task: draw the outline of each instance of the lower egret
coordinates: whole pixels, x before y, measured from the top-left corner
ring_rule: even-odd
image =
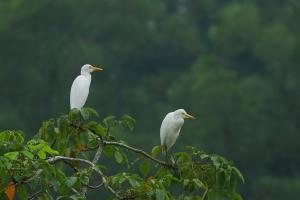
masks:
[[[81,71],[81,75],[78,76],[74,81],[71,88],[70,97],[70,105],[71,109],[75,108],[80,109],[83,107],[87,99],[89,93],[89,89],[91,81],[91,72],[98,71],[102,71],[103,69],[97,67],[93,67],[93,66],[89,64],[86,64],[82,66]]]
[[[181,129],[184,123],[184,119],[194,119],[196,118],[191,115],[190,115],[183,109],[178,109],[177,111],[171,112],[167,114],[162,122],[160,130],[160,135],[161,143],[163,150],[166,154],[169,150],[175,143],[179,135]]]

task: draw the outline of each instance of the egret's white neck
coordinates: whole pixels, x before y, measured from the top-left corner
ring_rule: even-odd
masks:
[[[91,73],[86,71],[83,71],[82,69],[81,74],[82,75],[88,78],[91,78]]]

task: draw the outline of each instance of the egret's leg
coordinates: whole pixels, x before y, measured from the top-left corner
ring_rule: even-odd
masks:
[[[165,163],[166,162],[167,164],[171,164],[170,163],[171,154],[170,151],[166,151]]]
[[[165,151],[165,163],[168,163],[168,153],[169,152]]]

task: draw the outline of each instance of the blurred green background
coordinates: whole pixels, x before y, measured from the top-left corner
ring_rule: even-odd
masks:
[[[182,107],[195,116],[198,120],[186,122],[179,139],[173,150],[182,149],[186,145],[194,145],[208,152],[220,154],[235,162],[244,174],[246,182],[240,189],[245,199],[268,200],[297,199],[300,194],[300,65],[300,0],[294,0],[156,0],[24,0],[0,0],[0,125],[1,129],[20,129],[25,131],[29,137],[37,132],[42,121],[69,111],[69,92],[73,79],[79,74],[81,65],[88,63],[105,68],[105,72],[94,74],[87,105],[96,109],[102,116],[130,114],[138,121],[135,131],[131,134],[119,134],[131,144],[149,150],[154,145],[159,144],[159,130],[161,121],[166,113]]]

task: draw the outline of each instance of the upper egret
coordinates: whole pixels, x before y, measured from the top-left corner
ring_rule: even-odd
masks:
[[[175,143],[179,135],[181,129],[184,123],[184,119],[194,119],[196,118],[191,115],[190,115],[183,109],[179,109],[175,111],[167,114],[162,122],[160,130],[160,135],[161,143],[164,152],[168,152],[168,151]]]
[[[98,71],[102,71],[103,69],[97,67],[93,67],[93,66],[89,64],[86,64],[82,66],[81,71],[81,75],[78,76],[74,81],[71,88],[70,97],[70,105],[71,109],[75,108],[80,109],[83,107],[87,99],[89,93],[89,89],[91,81],[91,72]]]

